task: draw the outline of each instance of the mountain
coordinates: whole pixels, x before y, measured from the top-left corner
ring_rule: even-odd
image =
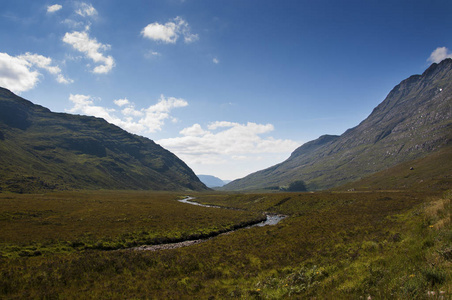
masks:
[[[452,145],[449,145],[420,158],[401,163],[395,166],[375,173],[353,182],[348,183],[334,188],[334,190],[343,191],[360,191],[384,189],[385,190],[401,190],[406,189],[423,191],[427,190],[432,191],[442,191],[451,189],[452,185]]]
[[[198,191],[207,189],[188,166],[176,156],[147,138],[131,134],[99,118],[61,113],[56,113],[17,96],[8,90],[0,88],[0,190],[19,192],[34,192],[42,190],[87,189],[133,189],[156,190],[194,190]]]
[[[357,180],[361,178],[404,162],[420,158],[451,144],[452,136],[452,59],[447,59],[438,64],[433,64],[421,75],[414,75],[403,81],[392,90],[383,102],[376,107],[368,117],[357,126],[348,130],[340,136],[325,135],[296,149],[286,161],[261,171],[256,172],[245,177],[234,181],[223,187],[224,190],[245,190],[260,189],[276,186],[284,186],[296,180],[302,180],[306,182],[310,190],[326,189]]]
[[[221,187],[228,183],[217,177],[210,175],[197,175],[198,177],[206,186],[210,188],[217,187]]]

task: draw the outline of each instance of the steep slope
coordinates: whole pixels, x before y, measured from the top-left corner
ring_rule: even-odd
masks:
[[[415,190],[444,191],[452,188],[452,144],[431,153],[424,157],[402,163],[395,166],[375,173],[356,181],[334,188],[334,190],[343,191],[355,191],[376,190],[380,189],[385,190]]]
[[[169,190],[202,190],[207,189],[188,166],[174,155],[149,139],[128,133],[118,127],[98,118],[60,113],[54,113],[46,108],[36,105],[15,95],[6,89],[0,88],[0,189],[21,192],[29,192],[47,189],[134,189]]]
[[[281,186],[286,185],[296,180],[304,180],[311,190],[331,188],[401,163],[422,157],[450,143],[452,139],[452,59],[447,59],[438,64],[433,64],[421,75],[415,75],[403,81],[392,90],[381,104],[377,106],[369,116],[357,126],[348,130],[339,137],[331,136],[323,136],[296,149],[286,161],[264,170],[249,175],[244,178],[232,182],[224,187],[225,190],[236,190],[259,189],[277,185]]]

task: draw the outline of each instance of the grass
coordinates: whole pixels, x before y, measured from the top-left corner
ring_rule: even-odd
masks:
[[[187,165],[173,154],[146,138],[131,134],[99,118],[51,112],[47,109],[23,99],[0,87],[0,166],[0,190],[18,193],[35,193],[81,189],[88,190],[109,189],[116,190],[157,190],[174,191],[189,190],[204,191],[206,188]]]
[[[65,246],[71,250],[63,251],[56,246],[37,256],[18,255],[32,244],[25,238],[1,231],[3,256],[0,260],[0,296],[9,299],[38,298],[90,299],[181,298],[235,298],[252,299],[313,298],[350,299],[370,296],[374,299],[422,299],[433,293],[451,298],[452,230],[450,224],[450,193],[443,195],[417,192],[352,192],[238,194],[204,193],[195,195],[199,202],[244,209],[244,211],[216,209],[185,205],[175,201],[179,195],[170,193],[128,192],[121,193],[105,191],[93,193],[55,193],[40,196],[0,194],[2,215],[24,216],[1,220],[2,229],[10,226],[34,236],[34,243],[62,245],[60,241],[82,241],[90,245],[104,240],[120,241],[124,234],[143,231],[159,233],[161,237],[215,230],[243,222],[260,215],[264,211],[290,215],[277,225],[239,230],[190,247],[154,252],[142,252],[126,250],[106,251],[90,248]],[[59,231],[61,238],[51,237],[41,231],[47,226],[53,226],[51,231]],[[51,220],[53,225],[38,225],[33,214],[39,213],[42,220]],[[83,233],[88,230],[93,234],[84,240]],[[86,225],[75,220],[86,216]],[[140,234],[133,234],[136,241]],[[81,226],[71,226],[74,222]]]
[[[411,190],[422,191],[429,190],[444,191],[450,188],[452,184],[451,168],[452,156],[452,147],[448,146],[440,149],[425,157],[402,163],[390,168],[378,172],[354,182],[348,183],[334,189],[343,191],[351,189],[355,190],[368,191],[380,189],[382,186],[389,190]]]
[[[198,208],[176,201],[181,194],[159,192],[119,191],[64,192],[36,195],[28,195],[0,194],[0,254],[7,257],[40,255],[45,253],[66,252],[87,249],[102,249],[106,250],[126,248],[144,244],[153,244],[197,238],[228,230],[236,226],[262,218],[262,214],[251,212]]]

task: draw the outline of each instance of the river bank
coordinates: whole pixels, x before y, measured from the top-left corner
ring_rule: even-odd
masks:
[[[241,229],[246,229],[255,227],[272,226],[277,224],[287,216],[279,214],[273,214],[265,213],[266,220],[259,221],[244,225],[235,227],[229,231],[214,233],[210,236],[205,238],[195,239],[188,239],[180,242],[172,243],[167,243],[155,245],[143,245],[136,247],[130,249],[140,251],[156,251],[173,249],[190,246],[204,242],[221,235],[229,234]],[[196,198],[187,196],[183,199],[177,201],[182,203],[204,207],[213,208],[238,210],[239,209],[211,205],[207,205],[191,201]]]

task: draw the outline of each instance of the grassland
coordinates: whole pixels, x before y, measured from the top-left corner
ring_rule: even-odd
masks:
[[[210,236],[250,222],[262,219],[263,215],[256,212],[206,209],[200,209],[177,202],[182,196],[174,193],[129,191],[111,191],[91,192],[70,192],[35,195],[0,194],[0,226],[2,230],[0,237],[0,255],[8,257],[27,256],[37,256],[48,253],[76,251],[90,249],[112,250],[133,247],[139,245],[165,243]]]
[[[1,245],[0,272],[0,298],[17,299],[29,298],[98,299],[236,298],[253,299],[306,298],[357,298],[370,296],[374,299],[391,298],[425,298],[429,295],[452,297],[452,230],[450,225],[451,193],[439,194],[420,192],[341,192],[242,194],[201,193],[193,195],[199,202],[243,209],[239,210],[225,210],[186,205],[175,201],[182,195],[170,193],[100,191],[96,192],[71,192],[34,195],[0,194],[0,241]],[[154,252],[129,250],[124,248],[143,243],[168,242],[217,232],[260,218],[263,211],[285,214],[289,216],[277,225],[239,230],[189,247]]]

